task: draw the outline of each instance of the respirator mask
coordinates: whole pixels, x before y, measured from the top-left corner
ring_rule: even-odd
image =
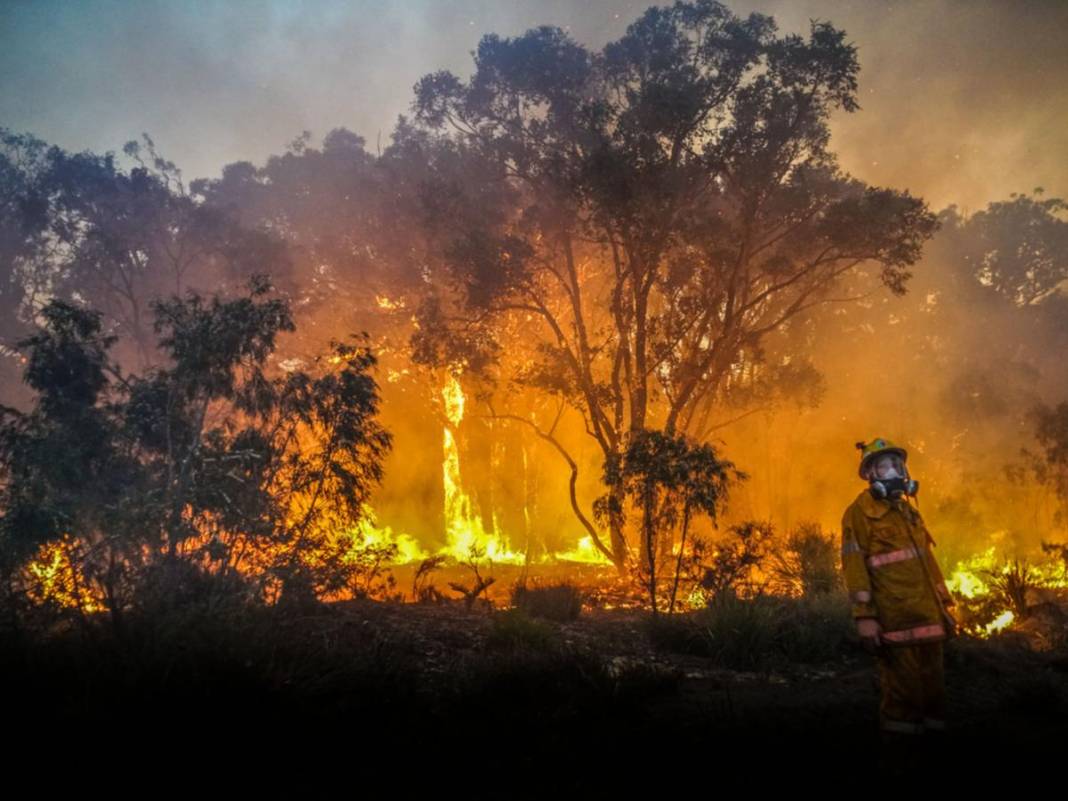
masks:
[[[904,462],[897,453],[886,453],[875,458],[868,469],[868,476],[871,494],[877,499],[897,500],[906,495],[914,496],[918,493],[919,482],[909,478]]]

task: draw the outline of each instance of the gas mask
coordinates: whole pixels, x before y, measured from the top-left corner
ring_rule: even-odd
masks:
[[[875,458],[868,469],[868,476],[870,484],[870,493],[877,499],[899,500],[903,495],[914,496],[918,493],[919,482],[909,478],[904,462],[897,453],[886,453]]]

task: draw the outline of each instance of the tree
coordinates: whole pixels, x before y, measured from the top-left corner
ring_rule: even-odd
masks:
[[[365,150],[363,139],[344,129],[334,129],[316,146],[307,131],[283,155],[270,157],[262,168],[245,162],[227,165],[220,180],[192,182],[193,191],[204,198],[204,203],[236,217],[241,224],[285,238],[300,282],[295,306],[301,322],[297,334],[307,344],[351,330],[366,330],[387,381],[382,387],[385,411],[398,437],[420,444],[392,466],[395,476],[404,475],[403,484],[386,485],[376,496],[376,509],[396,527],[430,540],[443,535],[442,498],[441,448],[426,447],[453,425],[443,410],[442,391],[447,384],[446,369],[464,383],[487,357],[488,341],[445,330],[433,320],[442,307],[427,287],[448,293],[442,263],[457,224],[495,229],[512,204],[490,188],[496,185],[485,172],[494,166],[467,156],[453,143],[414,128],[401,118],[389,147],[377,157]],[[496,438],[486,422],[469,414],[452,437],[463,452],[464,476],[471,471]],[[495,514],[527,521],[519,504],[492,503],[489,479],[464,487],[477,501],[488,529]],[[426,498],[426,504],[411,504],[413,494]],[[514,483],[516,475],[511,473],[500,480]]]
[[[640,513],[640,554],[637,565],[639,579],[648,590],[653,616],[659,614],[657,581],[660,562],[671,557],[675,530],[679,532],[679,545],[668,607],[669,613],[674,611],[682,563],[692,520],[698,514],[707,514],[714,523],[721,508],[725,506],[730,482],[745,479],[746,474],[736,470],[731,462],[720,459],[711,445],[698,445],[681,434],[669,435],[658,431],[642,430],[635,433],[621,458],[607,462],[604,483],[609,487],[623,486],[625,500],[630,500]],[[600,519],[610,519],[621,530],[625,521],[625,509],[613,492],[599,499],[597,507]]]
[[[968,218],[964,225],[970,244],[969,252],[965,256],[974,277],[984,286],[989,287],[1010,302],[1018,306],[1037,304],[1055,292],[1068,278],[1068,222],[1055,215],[1068,209],[1068,204],[1061,198],[1037,199],[1012,192],[1010,201],[995,202]],[[1042,189],[1036,187],[1035,194],[1040,197]]]
[[[1041,267],[1064,224],[1059,202],[1015,196],[966,216],[953,205],[939,212],[940,230],[925,250],[923,266],[911,280],[909,295],[900,300],[877,298],[804,321],[804,332],[813,331],[824,363],[838,366],[830,407],[842,409],[842,418],[821,415],[807,432],[808,446],[796,454],[799,470],[815,471],[823,460],[822,449],[840,438],[841,427],[895,427],[922,455],[919,470],[942,485],[937,495],[929,495],[932,531],[943,530],[940,546],[962,559],[970,555],[969,533],[974,516],[987,531],[1010,530],[1037,549],[1042,534],[1055,525],[1052,487],[1036,480],[1032,470],[1011,469],[1022,481],[1005,481],[1005,471],[1037,429],[1028,412],[1035,406],[1063,396],[1068,389],[1060,355],[1068,345],[1068,297],[1055,274]],[[1034,302],[1022,303],[1007,270],[999,268],[999,283],[982,266],[998,264],[1000,254],[1031,254],[1034,264],[1019,263],[1019,277],[1029,272],[1040,281],[1032,286]],[[852,276],[850,292],[870,292],[876,283],[872,275]],[[885,391],[866,392],[864,405],[850,402],[858,387],[885,387]],[[906,404],[899,388],[908,387]]]
[[[803,522],[790,532],[783,543],[771,554],[772,570],[778,581],[776,589],[783,594],[811,597],[832,592],[840,588],[842,572],[839,566],[839,545],[834,533],[826,534],[817,522]]]
[[[39,293],[47,288],[46,277],[41,274],[40,267],[49,248],[46,207],[42,199],[42,186],[49,164],[47,143],[27,134],[19,135],[0,127],[0,384],[4,389],[3,402],[14,403],[24,399],[17,395],[21,365],[15,342],[29,333],[27,309],[32,308]]]
[[[475,73],[466,83],[446,71],[426,76],[416,85],[416,120],[426,128],[447,131],[466,150],[497,166],[518,197],[507,225],[498,231],[457,226],[449,262],[462,302],[436,318],[441,325],[496,341],[504,332],[522,330],[525,337],[509,349],[524,384],[561,398],[579,413],[607,463],[620,457],[636,433],[647,428],[697,433],[704,411],[766,374],[762,341],[817,304],[852,300],[834,294],[840,278],[862,262],[875,263],[891,293],[904,294],[909,270],[938,224],[921,200],[891,189],[870,187],[839,172],[828,144],[827,116],[833,108],[856,112],[856,50],[829,23],[813,22],[807,42],[795,34],[776,39],[774,19],[755,13],[742,20],[721,3],[702,0],[647,10],[619,40],[592,54],[557,28],[541,27],[514,39],[484,36],[475,55]],[[626,558],[625,534],[613,521],[610,544],[594,541],[619,566]],[[614,506],[621,505],[625,487],[614,484]]]
[[[1041,451],[1037,455],[1026,449],[1021,449],[1030,470],[1038,482],[1052,490],[1060,506],[1054,517],[1054,522],[1062,528],[1068,528],[1068,402],[1062,402],[1053,408],[1038,403],[1030,412],[1034,437]]]
[[[55,296],[102,311],[108,332],[120,336],[116,343],[120,361],[144,369],[156,360],[150,303],[156,297],[192,289],[235,292],[255,272],[270,272],[277,285],[284,285],[289,273],[288,254],[276,236],[242,226],[226,211],[200,203],[186,191],[179,168],[159,155],[151,138],[144,134],[144,144],[128,141],[123,151],[136,165],[124,171],[113,154],[68,153],[27,136],[18,137],[3,131],[0,161],[0,201],[4,208],[4,229],[0,237],[0,258],[5,278],[2,298],[14,314],[11,320],[29,324],[45,296]]]
[[[25,378],[38,395],[34,409],[24,414],[6,408],[0,424],[0,542],[5,584],[13,593],[27,585],[26,567],[43,546],[62,545],[72,563],[75,580],[95,592],[120,631],[124,615],[140,592],[177,589],[192,576],[241,577],[259,599],[318,596],[361,586],[359,572],[378,563],[364,558],[360,529],[369,492],[382,477],[381,462],[391,438],[377,423],[378,388],[370,373],[375,358],[364,346],[335,342],[316,372],[269,373],[268,362],[280,333],[294,330],[287,300],[273,296],[265,278],[253,277],[245,297],[207,300],[195,292],[153,303],[158,344],[169,364],[137,374],[123,374],[107,357],[115,337],[102,334],[102,314],[55,299],[43,308],[44,328],[19,344],[29,353]]]

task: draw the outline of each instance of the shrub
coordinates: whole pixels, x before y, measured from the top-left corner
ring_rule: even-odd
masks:
[[[853,631],[848,599],[838,593],[799,598],[763,595],[744,600],[728,593],[720,595],[705,609],[693,614],[650,623],[648,631],[652,644],[659,649],[709,657],[723,667],[742,670],[764,670],[796,663],[819,663],[836,659]]]
[[[582,610],[583,595],[579,587],[567,581],[543,586],[529,586],[521,582],[513,587],[511,595],[511,605],[531,616],[562,622],[572,621],[578,618]]]
[[[818,523],[809,522],[801,524],[790,533],[781,547],[772,551],[772,571],[781,592],[792,594],[797,593],[807,597],[836,591],[842,587],[842,575],[838,566],[839,546],[833,535],[825,534]]]
[[[500,649],[540,651],[551,650],[557,641],[556,632],[548,625],[533,619],[520,609],[512,609],[495,614],[488,642],[491,647]]]

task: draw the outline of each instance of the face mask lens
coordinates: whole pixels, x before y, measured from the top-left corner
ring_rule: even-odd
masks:
[[[904,475],[900,458],[895,455],[885,455],[876,460],[875,467],[875,475],[877,479],[884,480],[894,478],[902,478]]]

